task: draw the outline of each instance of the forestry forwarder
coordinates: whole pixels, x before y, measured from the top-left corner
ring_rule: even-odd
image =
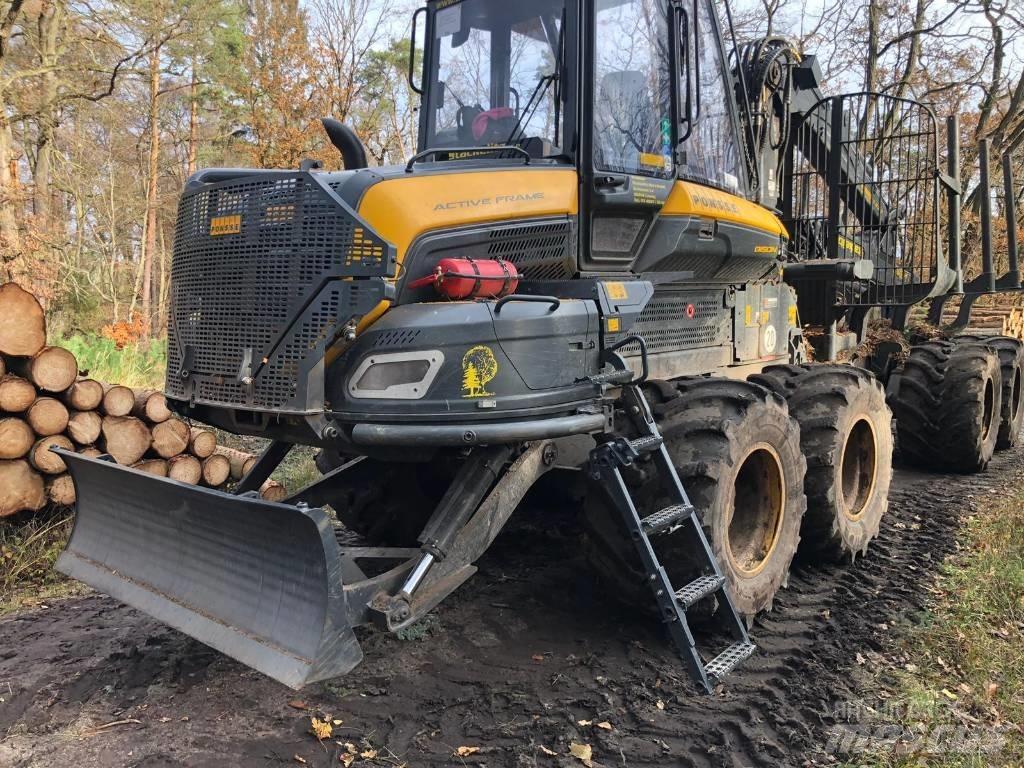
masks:
[[[207,169],[189,179],[181,200],[174,249],[166,395],[177,412],[228,430],[274,440],[233,495],[153,477],[104,461],[63,453],[78,486],[77,526],[58,568],[293,687],[342,674],[362,660],[353,626],[373,622],[392,631],[416,621],[464,582],[528,490],[554,467],[584,468],[592,496],[585,508],[589,552],[601,575],[627,592],[652,589],[658,610],[693,677],[705,690],[755,650],[746,628],[783,585],[798,544],[825,559],[864,553],[887,506],[892,449],[885,380],[909,457],[937,452],[951,469],[979,470],[991,455],[1002,416],[999,357],[984,343],[933,345],[903,366],[881,349],[862,366],[805,363],[808,345],[825,361],[857,345],[873,312],[900,324],[909,306],[952,287],[958,266],[942,256],[938,213],[960,193],[954,176],[940,173],[936,118],[920,104],[875,94],[822,97],[816,63],[776,37],[726,51],[713,0],[436,0],[414,16],[413,59],[422,63],[419,151],[405,166],[369,169],[359,139],[337,121],[323,121],[347,171]],[[255,491],[295,443],[321,447],[325,476],[282,504],[263,502]],[[698,652],[686,615],[699,602],[730,638],[711,658]],[[416,27],[426,28],[422,60],[415,55]]]

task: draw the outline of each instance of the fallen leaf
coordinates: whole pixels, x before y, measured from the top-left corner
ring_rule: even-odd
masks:
[[[958,699],[957,695],[947,689],[943,688],[941,692],[949,699],[954,701]]]
[[[376,758],[378,754],[377,750],[372,749],[368,749],[359,754],[359,756],[364,759],[371,760]]]
[[[342,753],[339,757],[339,761],[347,768],[353,764],[356,760],[356,756],[352,754],[348,753]]]
[[[311,718],[311,732],[320,741],[331,737],[333,729],[330,723],[321,720],[315,717]]]
[[[293,754],[293,761],[300,764],[307,764],[307,761],[299,755],[295,754],[294,756]]]
[[[958,686],[958,690],[965,694],[970,695],[973,691],[972,687],[965,683],[960,683]]]
[[[577,721],[578,726],[583,726],[583,727],[592,725],[592,721],[590,720],[582,720],[582,719]]]
[[[663,701],[659,699],[658,701],[657,699],[656,705],[657,709],[661,710],[665,710],[665,705]]]
[[[308,709],[307,704],[303,701],[296,699],[294,699],[287,702],[288,706],[300,710],[304,710]]]
[[[540,662],[544,661],[544,656],[541,654],[535,654],[531,656],[532,660],[536,662]]]
[[[344,745],[346,749],[349,753],[354,755],[358,754],[358,750],[354,744],[347,741]]]
[[[610,731],[614,729],[610,722],[606,721],[601,722],[597,723],[597,727],[601,729]]]
[[[865,657],[860,653],[858,651],[855,658],[857,665],[865,665],[866,661]]]
[[[989,699],[993,698],[998,691],[1000,686],[996,683],[988,683],[986,687],[986,694]]]
[[[332,724],[335,726],[339,726],[343,724],[343,721],[340,719],[333,719]]]
[[[540,744],[540,749],[542,753],[548,756],[557,756],[558,753]]]
[[[472,755],[477,753],[480,751],[480,747],[463,746],[459,746],[455,752],[456,755],[460,757],[464,757]]]
[[[570,744],[570,751],[571,755],[582,761],[590,761],[592,758],[592,746],[585,744],[580,744],[574,742]]]

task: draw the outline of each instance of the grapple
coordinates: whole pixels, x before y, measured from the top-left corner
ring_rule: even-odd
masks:
[[[73,535],[57,563],[58,570],[152,616],[292,688],[345,673],[361,662],[362,654],[348,617],[342,578],[341,555],[330,518],[322,509],[263,501],[254,494],[237,496],[157,477],[102,460],[58,450],[72,474],[78,497]]]

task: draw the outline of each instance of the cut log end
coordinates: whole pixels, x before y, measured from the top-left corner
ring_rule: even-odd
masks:
[[[27,461],[20,459],[8,461],[0,461],[0,518],[24,511],[38,511],[46,505],[47,495],[43,480],[39,473],[33,470]]]
[[[209,430],[194,427],[191,430],[189,449],[191,453],[201,459],[207,458],[214,454],[217,448],[217,441],[216,434]]]
[[[161,423],[170,419],[173,415],[167,405],[166,398],[163,393],[151,390],[135,391],[132,415],[154,424]]]
[[[0,317],[4,318],[4,322],[0,324],[0,353],[12,356],[30,357],[35,355],[44,347],[46,340],[46,328],[43,310],[38,300],[30,293],[15,283],[6,283],[0,287]]]
[[[0,419],[0,460],[10,460],[22,458],[31,450],[35,435],[29,424],[20,418],[9,417]]]
[[[68,428],[70,415],[66,407],[61,401],[54,398],[46,397],[39,397],[26,412],[26,420],[36,434],[42,437],[60,434]],[[95,438],[87,442],[94,442]]]
[[[26,379],[12,374],[6,374],[0,380],[0,411],[11,413],[22,413],[29,409],[37,397],[36,387]]]
[[[97,442],[100,438],[102,427],[102,417],[95,411],[75,411],[70,415],[67,427],[67,434],[77,445],[89,446]]]
[[[185,452],[188,448],[191,434],[188,425],[179,419],[172,418],[152,426],[152,450],[163,458],[167,459]]]
[[[102,419],[102,442],[104,450],[111,455],[117,463],[128,466],[140,461],[150,446],[152,438],[149,428],[140,420],[133,417],[119,417],[107,416]]]
[[[64,401],[70,408],[80,411],[91,411],[99,408],[103,400],[104,392],[102,385],[98,382],[90,379],[78,379],[62,396]]]
[[[20,366],[23,375],[41,391],[51,393],[62,393],[70,388],[76,381],[78,374],[78,366],[74,355],[69,351],[60,347],[46,347],[37,353],[30,359]]]
[[[38,471],[47,475],[57,475],[66,472],[67,468],[63,459],[50,449],[55,447],[70,451],[74,450],[73,444],[68,438],[61,435],[54,435],[41,438],[34,444],[29,455],[31,465]]]
[[[174,480],[192,485],[198,485],[202,478],[202,466],[200,460],[195,457],[188,454],[183,454],[174,457],[168,460],[168,477]]]
[[[61,474],[50,479],[46,484],[47,495],[50,501],[55,505],[68,507],[73,506],[76,500],[76,492],[73,480],[70,474]]]
[[[267,479],[260,488],[260,495],[263,500],[274,502],[283,502],[287,497],[287,492],[284,486],[280,483],[272,479]]]
[[[130,388],[118,385],[102,385],[104,392],[101,405],[104,413],[111,417],[125,417],[130,415],[135,404],[135,394]]]
[[[221,486],[226,483],[230,476],[230,462],[228,458],[219,454],[213,454],[202,461],[202,481],[205,485],[216,488]]]
[[[132,468],[146,473],[161,477],[167,477],[168,473],[168,462],[163,459],[146,459],[132,465]]]

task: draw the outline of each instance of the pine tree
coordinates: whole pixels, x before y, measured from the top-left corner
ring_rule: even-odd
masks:
[[[481,388],[481,382],[477,368],[472,362],[465,366],[463,381],[463,387],[466,392],[466,396],[471,397],[476,396],[479,392]]]

